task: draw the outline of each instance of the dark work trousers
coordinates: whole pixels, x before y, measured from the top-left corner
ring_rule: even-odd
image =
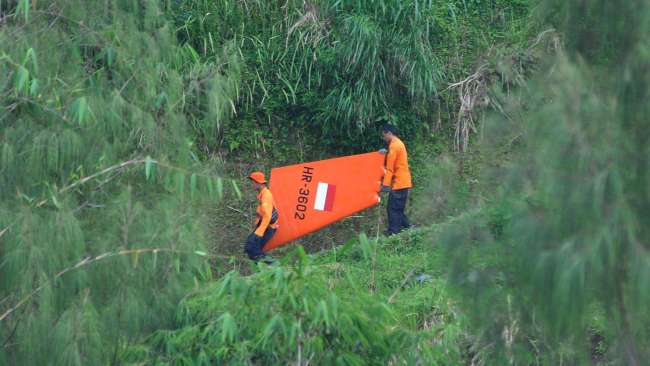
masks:
[[[265,244],[272,238],[276,231],[277,230],[270,227],[267,227],[262,237],[258,237],[254,232],[249,235],[246,241],[245,246],[245,251],[250,259],[256,261],[267,256],[262,250]]]
[[[390,235],[396,234],[403,230],[411,227],[409,220],[404,212],[408,196],[409,190],[408,188],[404,189],[392,190],[389,194],[387,210],[388,214],[388,230],[387,234]]]

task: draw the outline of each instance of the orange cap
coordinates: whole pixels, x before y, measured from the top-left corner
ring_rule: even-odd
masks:
[[[264,174],[261,172],[258,171],[254,172],[249,175],[249,179],[250,179],[257,183],[261,184],[265,184],[266,182],[266,180]]]

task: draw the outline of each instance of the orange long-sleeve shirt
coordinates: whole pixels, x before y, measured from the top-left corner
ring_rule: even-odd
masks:
[[[260,191],[258,195],[258,199],[259,203],[256,210],[257,218],[257,227],[255,231],[255,234],[260,237],[264,235],[264,233],[268,227],[277,228],[277,222],[273,224],[269,223],[271,222],[274,205],[273,195],[269,189],[264,186]]]
[[[399,138],[394,137],[389,145],[385,166],[386,170],[383,181],[383,185],[391,187],[394,190],[403,189],[412,187],[411,175],[409,169],[407,151],[403,142]]]

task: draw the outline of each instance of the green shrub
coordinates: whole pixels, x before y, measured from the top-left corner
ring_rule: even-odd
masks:
[[[125,355],[125,360],[135,363],[182,365],[245,364],[284,365],[292,363],[302,364],[337,365],[432,364],[434,358],[442,355],[431,352],[432,335],[410,331],[399,323],[396,314],[385,304],[364,291],[353,294],[337,292],[339,286],[326,268],[307,263],[309,258],[302,256],[295,267],[264,267],[247,278],[233,271],[181,304],[175,329],[155,332],[147,341],[146,358],[142,358],[142,347],[137,347]]]

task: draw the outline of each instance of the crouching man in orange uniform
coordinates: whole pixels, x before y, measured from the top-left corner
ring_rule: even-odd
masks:
[[[278,226],[278,212],[275,206],[272,193],[266,185],[267,182],[262,172],[252,172],[249,177],[252,182],[253,187],[258,193],[257,197],[259,202],[256,211],[257,217],[254,232],[249,235],[245,244],[245,251],[249,258],[254,261],[263,260],[268,263],[272,261],[262,249],[267,242],[272,238],[276,231]]]

